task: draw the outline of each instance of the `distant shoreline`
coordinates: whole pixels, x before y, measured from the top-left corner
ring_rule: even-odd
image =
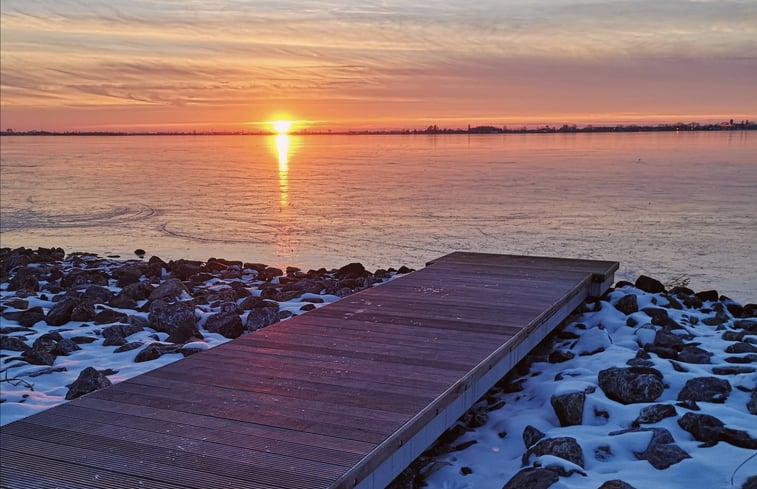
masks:
[[[731,120],[713,124],[687,123],[644,125],[605,125],[599,126],[591,125],[581,126],[565,124],[561,126],[542,125],[529,128],[525,126],[517,127],[482,125],[465,129],[442,128],[435,125],[429,126],[425,129],[371,130],[296,130],[286,134],[295,136],[308,135],[414,135],[437,134],[534,134],[575,133],[628,133],[651,132],[720,132],[757,130],[757,122],[749,121],[735,122]],[[271,131],[106,131],[48,131],[44,130],[18,131],[8,130],[0,132],[0,136],[216,136],[233,135],[256,136],[274,136],[279,133]]]

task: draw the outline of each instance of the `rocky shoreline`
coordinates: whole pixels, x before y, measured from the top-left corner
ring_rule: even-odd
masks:
[[[204,262],[187,260],[165,261],[156,256],[147,259],[120,260],[84,253],[67,255],[61,248],[15,249],[2,248],[0,252],[0,315],[2,322],[0,332],[2,403],[6,412],[10,402],[23,403],[35,395],[34,387],[44,376],[65,373],[61,380],[66,381],[65,401],[111,384],[109,377],[120,373],[104,357],[102,365],[89,365],[74,374],[58,360],[82,349],[111,347],[114,355],[129,352],[133,363],[151,362],[171,354],[189,355],[228,340],[313,309],[412,270],[407,268],[367,271],[360,263],[351,263],[339,269],[303,271],[292,267],[283,270],[263,264],[212,258]],[[143,257],[145,251],[138,249],[135,254]]]

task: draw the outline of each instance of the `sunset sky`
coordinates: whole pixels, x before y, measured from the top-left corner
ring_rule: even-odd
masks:
[[[720,0],[476,0],[375,1],[211,0],[122,1],[4,0],[0,5],[1,130],[254,130],[270,119],[297,119],[300,128],[423,128],[433,123],[446,128],[472,125],[720,121],[757,117],[757,1]]]

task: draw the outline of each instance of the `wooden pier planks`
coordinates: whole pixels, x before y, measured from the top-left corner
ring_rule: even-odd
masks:
[[[565,317],[589,294],[600,294],[611,282],[618,263],[610,262],[467,253],[457,252],[435,260],[422,270],[249,335],[3,427],[0,460],[0,484],[5,487],[309,488],[380,488],[386,485]]]

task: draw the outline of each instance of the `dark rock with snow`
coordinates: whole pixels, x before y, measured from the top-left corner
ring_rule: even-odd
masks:
[[[77,379],[71,384],[65,397],[66,400],[71,400],[94,391],[110,386],[112,384],[107,377],[101,372],[92,367],[88,367],[81,371]]]
[[[167,300],[173,300],[178,298],[185,294],[190,295],[189,291],[182,281],[175,278],[171,278],[162,283],[151,292],[149,296],[150,300],[162,299]]]
[[[113,297],[113,293],[107,288],[103,286],[99,285],[91,285],[83,292],[83,298],[89,302],[102,304],[106,303]]]
[[[148,299],[151,294],[154,290],[150,284],[145,282],[137,282],[128,285],[122,288],[121,293],[131,298],[136,301]]]
[[[659,281],[653,278],[644,275],[640,275],[636,280],[635,285],[637,288],[649,293],[661,293],[665,292],[665,288],[663,284]]]
[[[749,401],[747,403],[747,409],[751,415],[757,415],[757,388],[753,388],[755,389],[752,389]]]
[[[687,380],[684,386],[677,396],[677,400],[682,401],[686,400],[722,403],[727,399],[732,389],[730,384],[727,380],[714,377],[698,377]]]
[[[561,426],[570,426],[582,424],[584,407],[586,396],[585,392],[575,392],[567,394],[555,395],[551,396],[550,402]]]
[[[46,318],[43,308],[39,306],[36,306],[21,312],[16,320],[22,326],[27,327],[31,327],[40,321],[45,320]]]
[[[264,301],[249,310],[245,323],[246,330],[254,331],[275,323],[279,321],[279,307],[278,303],[270,301]]]
[[[1,335],[0,338],[0,349],[14,351],[20,351],[22,352],[30,349],[31,347],[24,342],[22,338],[14,336]]]
[[[105,339],[103,346],[117,346],[124,345],[126,342],[125,338],[144,329],[140,326],[125,324],[115,324],[102,329],[102,335]]]
[[[757,346],[753,345],[753,344],[741,341],[741,342],[734,343],[728,346],[725,350],[726,353],[732,354],[753,353],[757,353]]]
[[[713,353],[699,347],[691,345],[685,345],[678,354],[677,359],[682,362],[692,364],[710,364]]]
[[[532,446],[527,449],[522,458],[522,465],[528,465],[531,456],[552,455],[568,461],[583,468],[584,464],[583,452],[581,447],[574,437],[556,437],[554,438],[546,438],[542,439]]]
[[[136,309],[138,305],[136,301],[128,295],[122,291],[121,291],[109,300],[108,303],[111,307],[122,309]]]
[[[535,468],[527,468],[520,471],[505,484],[502,489],[546,489],[559,480],[559,475],[555,472],[547,469]]]
[[[679,427],[692,434],[693,438],[704,443],[704,446],[713,446],[720,441],[723,441],[739,447],[757,450],[757,439],[750,436],[747,432],[730,428],[726,428],[724,423],[719,419],[713,416],[705,414],[687,413],[678,420]]]
[[[615,479],[614,480],[610,480],[603,483],[598,489],[637,489],[631,485],[621,480]]]
[[[639,311],[638,306],[637,299],[636,295],[632,294],[626,294],[617,301],[614,305],[616,309],[624,314],[629,315]]]
[[[104,309],[96,314],[93,321],[97,324],[105,324],[117,322],[128,322],[128,315],[122,312],[117,311],[110,309]]]
[[[664,387],[662,380],[663,376],[658,370],[646,367],[632,367],[624,368],[612,367],[599,372],[598,378],[599,386],[608,398],[624,404],[628,404],[644,402],[653,402],[662,394]]]
[[[622,430],[609,433],[610,437],[629,433],[652,431],[652,437],[646,449],[642,452],[634,452],[634,455],[640,460],[646,460],[654,467],[659,470],[665,469],[690,457],[690,455],[674,443],[673,435],[667,430],[663,428],[629,428],[631,429]]]
[[[641,424],[654,424],[665,418],[676,416],[677,414],[675,407],[669,404],[655,404],[642,408],[638,417],[633,421],[632,426],[637,427]]]
[[[542,439],[546,436],[545,434],[536,428],[528,424],[524,429],[522,436],[524,443],[525,447],[529,448]]]
[[[702,301],[710,301],[714,302],[719,300],[719,293],[715,290],[705,290],[707,291],[702,291],[694,293],[695,297],[696,297]]]
[[[59,326],[71,321],[71,315],[74,309],[80,302],[80,300],[72,297],[69,297],[55,304],[48,312],[45,318],[46,323],[51,326]]]
[[[95,309],[93,303],[86,301],[82,301],[75,305],[75,306],[71,312],[70,317],[70,321],[79,321],[83,322],[87,321],[91,321],[96,315]]]
[[[209,316],[206,321],[204,327],[207,331],[220,334],[227,338],[238,338],[244,331],[244,327],[241,319],[239,315],[236,311],[236,305],[232,302],[231,307]]]
[[[181,302],[169,303],[161,299],[157,299],[151,303],[148,318],[150,326],[157,331],[164,332],[169,334],[167,341],[174,343],[184,343],[188,341],[192,338],[202,339],[203,337],[197,327],[197,319],[195,315],[194,305],[190,301],[186,302]]]
[[[135,355],[134,363],[137,363],[154,360],[165,354],[174,353],[178,353],[181,347],[182,346],[174,344],[152,343]]]
[[[142,342],[138,341],[134,342],[131,342],[125,343],[120,346],[113,351],[115,353],[120,353],[133,350],[142,346],[143,344]]]

